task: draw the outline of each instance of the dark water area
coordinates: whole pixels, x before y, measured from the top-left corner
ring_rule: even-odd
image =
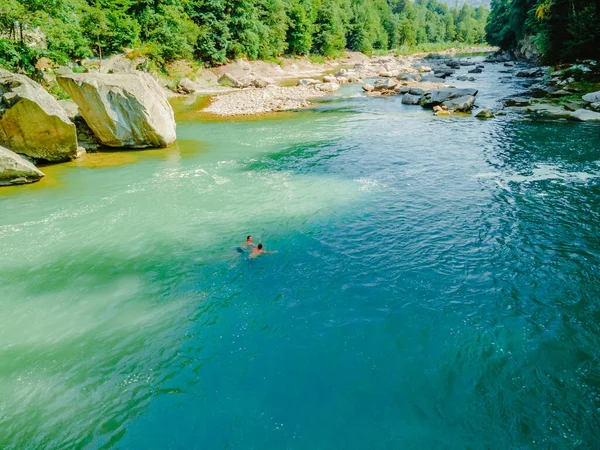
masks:
[[[0,191],[0,418],[0,445],[4,448],[392,449],[595,448],[600,440],[600,285],[597,277],[600,259],[600,125],[531,121],[513,113],[483,122],[471,116],[436,117],[419,107],[402,105],[400,97],[366,98],[358,86],[349,86],[305,111],[251,121],[208,122],[187,116],[178,123],[178,145],[168,150],[89,156],[85,162],[51,168],[43,185]],[[507,68],[488,65],[475,84],[480,107],[496,107],[503,97],[523,91],[522,83],[499,72]],[[235,251],[248,234],[276,253],[253,259]]]

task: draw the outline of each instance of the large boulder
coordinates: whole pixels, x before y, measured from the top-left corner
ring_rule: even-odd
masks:
[[[0,68],[0,144],[9,148],[15,152],[27,155],[33,158],[54,162],[68,160],[75,157],[77,153],[77,142],[75,125],[70,121],[66,113],[56,100],[37,83],[23,75],[14,74]]]
[[[124,74],[106,74],[94,73],[61,75],[57,79],[61,87],[68,92],[79,108],[81,114],[101,144],[110,147],[138,148],[165,147],[173,143],[176,138],[176,127],[173,110],[161,88],[150,75],[137,72]]]
[[[475,100],[475,96],[471,95],[467,95],[455,98],[444,101],[441,105],[446,107],[448,110],[460,112],[468,112],[473,108]]]
[[[0,147],[0,186],[29,183],[36,182],[45,175],[31,163],[15,153],[1,146]]]
[[[431,108],[434,106],[439,105],[445,102],[467,96],[474,97],[478,94],[478,89],[466,88],[442,88],[433,90],[425,94],[421,99],[419,103],[422,107]]]

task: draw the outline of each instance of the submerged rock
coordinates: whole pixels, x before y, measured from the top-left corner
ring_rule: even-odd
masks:
[[[37,83],[23,75],[16,74],[0,69],[0,137],[0,143],[13,151],[38,159],[55,162],[68,160],[75,157],[77,153],[77,143],[75,126],[69,119],[66,113],[59,103]]]
[[[0,147],[0,186],[31,183],[38,181],[40,178],[44,177],[44,173],[39,170],[31,163],[22,157],[11,151],[1,146]]]
[[[57,79],[61,87],[67,91],[78,106],[81,114],[101,144],[110,147],[140,148],[157,147],[165,147],[173,143],[176,138],[175,123],[173,110],[160,87],[152,77],[144,73],[112,74],[89,73],[61,75]]]

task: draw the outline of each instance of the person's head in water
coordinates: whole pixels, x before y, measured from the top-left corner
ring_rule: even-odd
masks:
[[[248,236],[247,237],[247,242],[252,242],[252,236],[250,235]]]
[[[261,244],[258,244],[258,250],[262,250],[263,246],[262,242]]]

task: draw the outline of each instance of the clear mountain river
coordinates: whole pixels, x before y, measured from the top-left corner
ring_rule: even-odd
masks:
[[[311,109],[248,120],[210,120],[195,111],[199,105],[178,103],[178,142],[172,149],[91,154],[79,161],[43,168],[48,176],[38,184],[0,189],[0,448],[279,449],[426,449],[595,448],[600,440],[600,125],[535,121],[511,114],[482,122],[471,116],[434,117],[430,110],[401,104],[401,97],[367,98],[356,84],[317,102]],[[490,64],[473,84],[480,89],[479,106],[496,107],[502,97],[523,91],[523,83]],[[249,233],[276,253],[251,260],[235,250]]]

